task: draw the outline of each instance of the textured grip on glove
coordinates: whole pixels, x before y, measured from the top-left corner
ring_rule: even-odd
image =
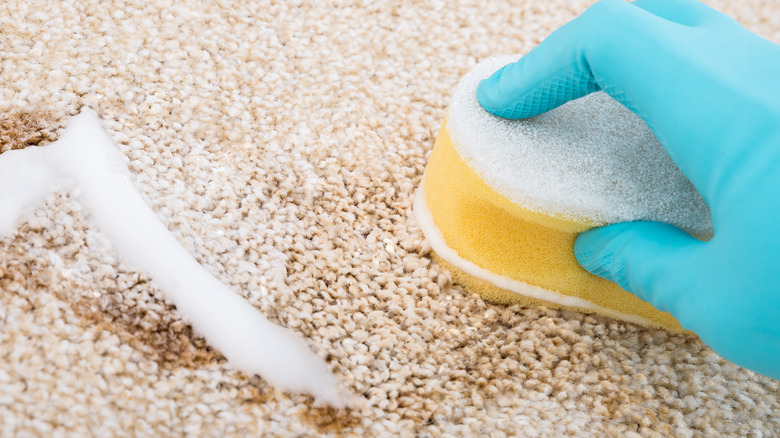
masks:
[[[499,83],[507,68],[521,68],[517,65],[509,65],[502,68],[480,84],[477,93],[478,98],[483,107],[493,114],[507,119],[526,119],[547,112],[567,102],[584,96],[600,89],[592,75],[588,72],[566,70],[555,76],[546,78],[544,82],[535,86],[528,87],[526,92],[513,96],[509,99],[501,95],[496,96],[495,90],[501,90]],[[507,81],[513,81],[513,78],[506,78]]]

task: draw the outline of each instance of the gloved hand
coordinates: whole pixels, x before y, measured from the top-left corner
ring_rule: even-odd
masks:
[[[597,90],[603,90],[640,116],[649,126],[682,171],[698,189],[711,208],[715,238],[704,243],[674,227],[656,222],[634,222],[611,225],[584,232],[577,239],[574,249],[578,262],[589,271],[614,282],[660,309],[668,311],[726,359],[773,378],[780,378],[780,47],[749,32],[732,19],[694,0],[641,0],[629,3],[618,0],[603,0],[560,29],[516,63],[508,65],[480,84],[476,95],[484,108],[497,116],[525,119]]]

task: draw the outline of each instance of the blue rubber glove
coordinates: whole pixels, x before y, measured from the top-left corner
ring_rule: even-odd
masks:
[[[508,65],[480,84],[476,95],[484,108],[499,117],[528,118],[597,90],[603,90],[640,116],[650,127],[682,171],[698,189],[711,208],[715,234],[711,242],[698,241],[675,227],[655,222],[621,223],[587,231],[578,236],[574,249],[579,263],[590,272],[615,282],[661,310],[667,310],[726,359],[773,378],[780,378],[780,47],[749,32],[732,19],[693,0],[641,0],[629,3],[618,0],[604,0],[561,28],[516,63]]]

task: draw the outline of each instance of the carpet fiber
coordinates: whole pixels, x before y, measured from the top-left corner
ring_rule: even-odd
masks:
[[[106,1],[5,0],[0,6],[0,151],[51,143],[69,118],[86,105],[97,111],[111,137],[129,161],[135,184],[157,215],[204,267],[277,323],[298,332],[361,403],[348,410],[317,407],[310,396],[273,389],[259,377],[240,374],[193,332],[154,283],[122,260],[73,197],[56,195],[11,237],[0,241],[0,436],[302,436],[339,435],[368,436],[777,436],[780,425],[780,384],[723,360],[696,338],[570,312],[490,305],[451,282],[448,273],[427,257],[429,249],[410,213],[413,197],[457,79],[490,54],[525,53],[552,31],[586,8],[589,1],[392,1],[374,2]],[[722,2],[712,3],[767,39],[780,42],[780,3],[771,1]]]

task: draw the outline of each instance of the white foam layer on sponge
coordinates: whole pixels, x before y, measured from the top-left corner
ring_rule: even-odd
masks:
[[[285,389],[310,393],[320,401],[336,406],[343,406],[349,402],[337,380],[329,371],[325,361],[310,351],[304,340],[291,331],[271,323],[252,306],[199,265],[158,219],[133,186],[124,159],[103,130],[95,113],[89,109],[71,120],[61,138],[52,145],[9,151],[0,155],[0,237],[9,234],[55,190],[67,190],[76,195],[91,214],[95,223],[110,239],[116,248],[127,261],[147,273],[175,304],[178,310],[208,342],[226,356],[233,366],[251,374],[257,373],[274,385]]]
[[[518,57],[492,57],[479,64],[459,82],[448,112],[448,130],[459,154],[489,186],[514,203],[534,211],[552,216],[588,220],[603,224],[639,220],[652,220],[672,224],[700,238],[708,238],[713,234],[709,208],[698,192],[677,167],[653,133],[639,117],[602,91],[568,103],[547,113],[526,120],[508,120],[491,115],[480,106],[476,96],[479,82]]]

